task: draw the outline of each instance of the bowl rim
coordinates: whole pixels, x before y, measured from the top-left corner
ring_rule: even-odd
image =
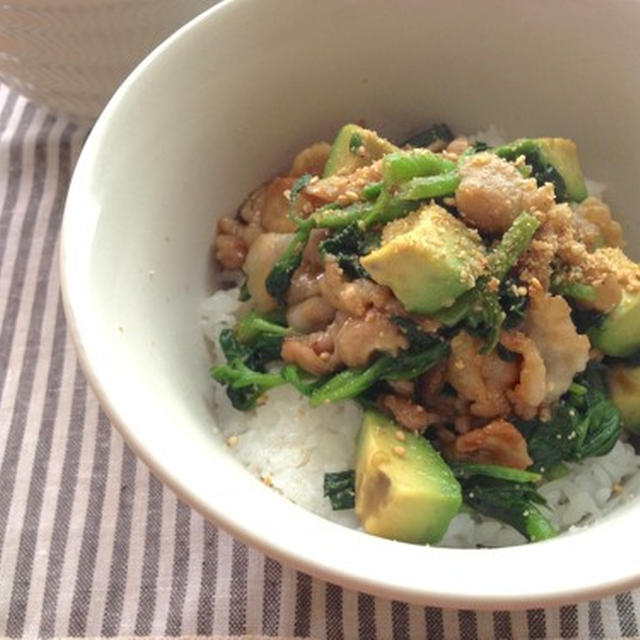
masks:
[[[349,557],[343,554],[336,561],[330,549],[321,549],[311,557],[291,538],[283,542],[275,536],[275,529],[259,532],[242,521],[196,494],[171,467],[149,451],[137,436],[136,421],[126,419],[121,408],[115,404],[104,379],[104,369],[97,362],[98,346],[91,338],[91,315],[84,300],[87,292],[77,274],[89,264],[93,227],[91,222],[83,221],[76,206],[86,188],[87,178],[92,175],[97,153],[106,138],[115,115],[126,105],[138,82],[160,65],[164,56],[171,54],[174,43],[189,38],[215,21],[233,20],[234,14],[250,7],[252,0],[224,0],[191,20],[158,46],[138,65],[117,90],[98,119],[81,152],[70,183],[61,231],[59,261],[62,297],[70,335],[83,370],[104,411],[136,454],[163,483],[206,518],[221,526],[242,541],[285,564],[345,587],[383,597],[425,605],[482,610],[508,609],[515,610],[543,606],[555,606],[605,596],[640,585],[640,570],[627,558],[614,555],[614,561],[602,563],[593,576],[585,574],[582,584],[554,576],[541,583],[534,582],[531,587],[514,589],[509,579],[515,565],[531,572],[541,568],[545,561],[538,551],[547,548],[555,563],[577,554],[584,554],[606,542],[608,527],[603,522],[585,532],[569,533],[552,540],[525,546],[482,550],[466,550],[425,547],[424,551],[441,569],[452,562],[472,572],[493,570],[504,577],[503,587],[483,592],[478,587],[482,582],[471,575],[456,586],[434,574],[434,585],[412,584],[407,570],[399,576],[390,572],[386,563],[383,571],[359,561],[349,566]],[[415,546],[384,540],[345,528],[306,512],[300,518],[313,523],[331,541],[349,540],[374,557],[393,551],[394,556],[412,563]],[[630,543],[633,537],[628,533],[624,543]],[[86,248],[79,253],[77,248],[83,244]]]

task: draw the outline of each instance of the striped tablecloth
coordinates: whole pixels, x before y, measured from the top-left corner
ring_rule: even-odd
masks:
[[[57,257],[58,236],[67,186],[87,130],[50,114],[0,85],[0,553],[0,637],[38,637],[274,635],[321,639],[429,638],[624,637],[638,635],[640,590],[597,601],[545,610],[535,609],[517,613],[444,610],[393,602],[346,590],[285,567],[240,543],[179,501],[133,455],[101,411],[78,366],[66,328],[60,296]]]

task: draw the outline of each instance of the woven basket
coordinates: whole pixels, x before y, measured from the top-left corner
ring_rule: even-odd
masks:
[[[137,63],[155,46],[185,22],[213,4],[217,0],[10,0],[0,4],[0,79],[32,100],[78,120],[89,121],[96,118],[116,88]]]

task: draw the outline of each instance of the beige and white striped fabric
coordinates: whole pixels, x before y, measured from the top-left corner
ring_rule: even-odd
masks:
[[[636,637],[640,612],[640,590],[599,601],[546,610],[533,609],[520,613],[452,611],[393,602],[346,590],[287,568],[240,543],[192,510],[158,482],[123,443],[98,406],[78,366],[66,329],[60,297],[56,255],[59,230],[67,185],[87,131],[50,114],[0,85],[0,540],[0,634],[11,638],[62,637],[262,635],[321,639],[516,638]]]

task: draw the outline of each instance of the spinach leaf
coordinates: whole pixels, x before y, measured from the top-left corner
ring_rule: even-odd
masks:
[[[379,381],[392,381],[412,379],[420,375],[448,356],[449,352],[449,345],[433,336],[430,346],[415,351],[411,350],[401,351],[396,358],[386,354],[381,356],[370,365],[362,368],[350,368],[342,371],[314,390],[309,399],[311,407],[316,407],[328,402],[334,402],[359,396],[372,386]]]
[[[599,327],[605,319],[605,314],[591,309],[582,308],[572,303],[572,299],[568,299],[568,301],[571,305],[571,319],[576,328],[577,332],[581,334],[586,334],[590,329]]]
[[[545,501],[532,484],[528,483],[517,482],[480,475],[475,475],[470,478],[461,480],[464,501],[478,512],[511,525],[531,541],[537,541],[553,537],[556,533],[553,527],[539,507],[545,505]]]
[[[537,419],[526,422],[513,417],[513,422],[521,431],[527,440],[529,454],[534,462],[532,469],[542,472],[550,470],[561,462],[578,462],[590,457],[606,455],[613,447],[619,438],[621,430],[621,423],[619,411],[609,399],[606,378],[606,369],[602,363],[591,361],[585,370],[576,376],[570,388],[561,398],[555,408],[549,421],[545,422]]]
[[[291,381],[283,373],[290,365],[286,367],[280,372],[267,372],[266,367],[269,363],[279,359],[283,338],[292,330],[275,322],[270,318],[251,312],[241,318],[234,329],[223,329],[218,340],[227,361],[227,363],[211,367],[210,374],[214,379],[227,387],[226,392],[234,407],[239,410],[247,410],[255,406],[259,398],[268,390]],[[288,377],[293,379],[293,374],[289,371]]]
[[[404,142],[403,146],[408,145],[414,147],[420,147],[427,148],[437,143],[438,148],[442,148],[452,141],[454,136],[449,127],[443,123],[438,123],[431,126],[425,130],[411,136]]]
[[[340,266],[346,274],[352,278],[369,278],[368,272],[361,266],[359,257],[368,253],[379,243],[380,237],[379,233],[363,230],[356,222],[336,232],[328,238],[320,243],[319,250],[322,255],[330,254],[335,256]]]
[[[323,485],[323,494],[330,499],[333,510],[341,510],[353,508],[355,504],[355,471],[351,469],[346,471],[330,473],[325,473]]]
[[[516,276],[510,275],[500,284],[499,291],[500,305],[505,314],[505,319],[503,325],[505,329],[512,329],[517,326],[524,320],[529,301],[528,294],[521,295],[523,284]]]

